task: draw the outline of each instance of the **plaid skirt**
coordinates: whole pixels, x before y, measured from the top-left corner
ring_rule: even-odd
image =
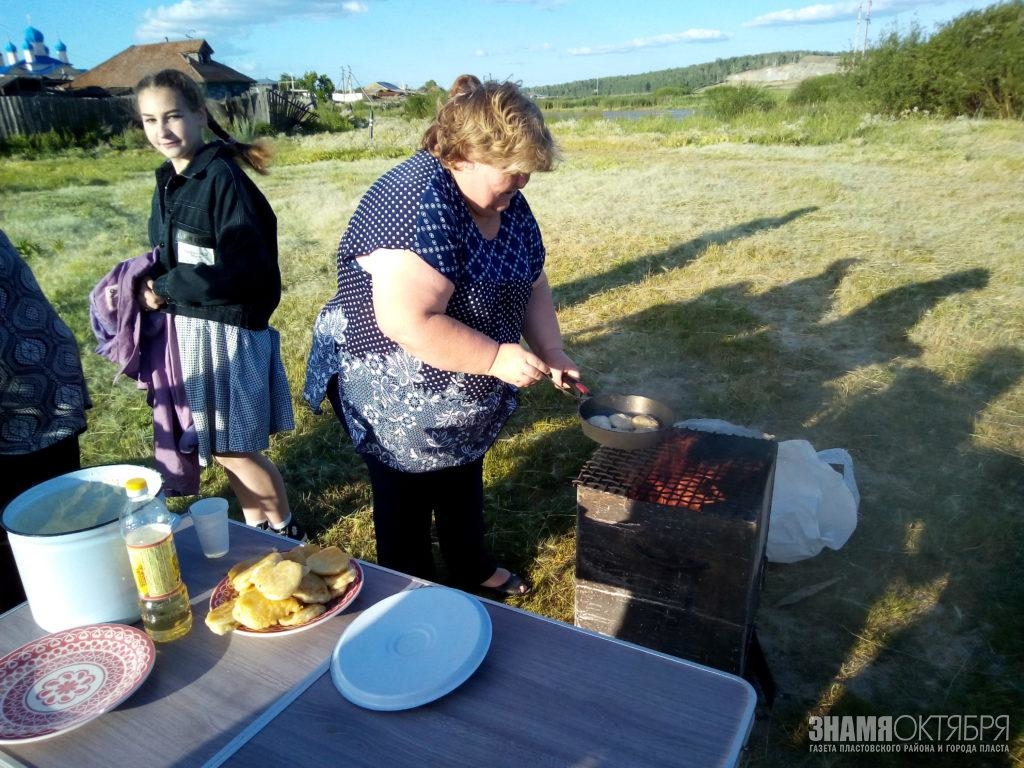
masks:
[[[260,331],[253,331],[215,321],[175,315],[175,326],[186,393],[197,434],[200,464],[209,465],[212,454],[260,452],[268,448],[270,434],[292,429],[294,425],[291,395],[280,351],[279,332],[272,328]]]

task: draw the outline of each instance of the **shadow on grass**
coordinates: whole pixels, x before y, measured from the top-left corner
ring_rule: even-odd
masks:
[[[769,663],[780,685],[781,701],[752,737],[791,751],[807,753],[800,741],[808,714],[821,711],[898,715],[914,707],[981,712],[981,705],[1020,712],[1021,695],[1011,682],[1021,678],[1021,589],[1014,570],[1023,537],[1018,510],[1024,506],[1024,487],[1017,458],[976,446],[973,425],[986,406],[1018,383],[1024,371],[1024,355],[1016,348],[995,349],[982,356],[962,381],[948,382],[916,363],[923,351],[911,332],[942,300],[986,287],[990,275],[983,269],[967,270],[893,289],[841,317],[832,317],[834,294],[856,262],[843,259],[816,275],[758,294],[743,282],[717,288],[686,302],[659,305],[587,331],[590,342],[566,346],[577,361],[615,359],[615,386],[668,400],[680,417],[709,416],[744,424],[761,424],[782,438],[803,437],[820,447],[843,446],[854,455],[862,493],[859,527],[846,547],[796,564],[770,567],[758,620]],[[572,536],[576,524],[573,480],[595,446],[579,433],[572,402],[543,385],[523,392],[523,403],[492,452],[501,461],[487,481],[494,551],[512,567],[529,572],[549,542]],[[364,469],[331,417],[325,415],[283,449],[284,463],[302,475],[289,484],[298,494],[329,498],[347,484],[364,488],[352,497],[366,500]],[[670,268],[698,259],[708,245],[788,222],[814,208],[803,208],[782,217],[758,220],[703,237],[588,279],[555,288],[561,304],[641,278],[652,265]],[[884,383],[850,395],[837,407],[835,381],[869,365],[888,372]],[[905,600],[904,615],[879,625],[878,615],[895,596]],[[782,598],[839,577],[838,583],[814,596],[787,603]],[[561,584],[571,589],[571,572]]]
[[[806,206],[775,217],[763,217],[709,233],[659,253],[641,256],[607,271],[553,287],[556,306],[565,306],[584,301],[591,295],[633,283],[643,279],[645,275],[654,270],[671,270],[685,265],[698,259],[712,245],[723,245],[766,230],[777,229],[802,216],[818,210],[818,206]]]
[[[675,400],[672,405],[692,414],[766,426],[767,431],[808,439],[818,447],[843,446],[854,455],[863,496],[858,530],[844,549],[769,571],[765,596],[775,600],[839,577],[839,586],[784,606],[764,604],[758,615],[765,647],[783,693],[771,731],[797,751],[809,713],[892,714],[944,711],[1001,714],[1022,711],[1024,697],[1012,680],[1020,680],[1024,647],[1019,606],[1024,595],[1015,567],[1024,535],[1018,512],[1024,505],[1024,483],[1017,458],[977,445],[974,424],[986,408],[1024,377],[1024,352],[1008,346],[982,354],[962,381],[948,381],[917,363],[923,351],[911,332],[946,298],[985,288],[990,278],[986,269],[971,269],[893,289],[844,316],[831,319],[832,297],[854,261],[838,261],[818,275],[757,294],[744,282],[717,288],[687,302],[659,305],[587,332],[596,339],[573,350],[582,359],[617,361],[617,388]],[[887,372],[883,383],[837,399],[836,381],[867,366]],[[625,629],[634,618],[628,609],[622,620]],[[672,389],[678,379],[689,386]]]

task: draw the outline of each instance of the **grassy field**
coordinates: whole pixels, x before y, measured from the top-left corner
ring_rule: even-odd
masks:
[[[525,191],[546,236],[549,270],[566,344],[593,390],[643,393],[669,402],[680,418],[716,418],[852,452],[862,498],[858,528],[846,546],[798,564],[769,566],[757,626],[780,693],[773,709],[759,713],[746,758],[751,766],[913,765],[913,755],[811,755],[805,738],[810,714],[938,715],[1010,715],[1010,754],[927,757],[927,765],[1024,765],[1024,637],[1022,572],[1024,488],[1024,123],[865,118],[835,143],[803,141],[800,124],[783,126],[774,144],[770,132],[697,122],[686,128],[659,123],[560,120],[552,125],[566,156],[558,171],[536,176]],[[281,140],[273,174],[259,182],[278,213],[285,293],[274,323],[281,330],[298,426],[275,441],[271,453],[284,472],[294,511],[318,538],[375,558],[364,469],[330,415],[313,415],[300,400],[312,320],[334,287],[336,243],[363,190],[414,144],[420,126],[381,122],[371,148],[364,133]],[[82,443],[85,464],[150,460],[149,410],[131,381],[113,382],[113,366],[94,354],[87,312],[87,292],[115,262],[142,253],[155,153],[130,151],[0,163],[0,224],[26,257],[48,295],[78,335],[95,405]],[[524,392],[521,408],[487,458],[487,497],[494,547],[508,565],[529,574],[539,588],[519,605],[560,620],[573,621],[575,477],[594,447],[578,430],[573,402],[545,385]],[[213,468],[204,475],[203,493],[231,496],[223,475]]]

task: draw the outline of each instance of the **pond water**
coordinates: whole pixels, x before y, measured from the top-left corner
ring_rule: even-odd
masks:
[[[683,119],[694,114],[694,110],[679,108],[678,109],[656,110],[610,110],[601,112],[604,119],[617,119],[636,120],[644,118],[649,118],[666,117],[679,120]]]
[[[636,120],[648,118],[667,118],[677,120],[681,120],[694,114],[694,109],[674,108],[672,109],[635,109],[613,110],[550,110],[544,112],[546,122],[553,122],[561,120],[582,119],[630,120]]]

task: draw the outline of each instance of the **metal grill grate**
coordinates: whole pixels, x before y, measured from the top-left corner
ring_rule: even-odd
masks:
[[[752,518],[764,503],[763,494],[774,461],[775,447],[772,441],[679,429],[673,429],[661,444],[645,449],[630,451],[599,447],[582,469],[576,481],[577,485],[643,502],[728,517]]]

